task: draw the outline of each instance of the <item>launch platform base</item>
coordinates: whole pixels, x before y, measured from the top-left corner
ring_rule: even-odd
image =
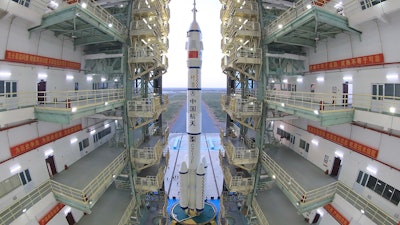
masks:
[[[205,203],[203,212],[199,215],[192,217],[186,214],[184,210],[181,208],[179,203],[177,203],[171,207],[171,216],[173,220],[174,221],[170,224],[183,225],[212,225],[216,224],[215,220],[217,211],[215,206],[210,203],[206,202]]]

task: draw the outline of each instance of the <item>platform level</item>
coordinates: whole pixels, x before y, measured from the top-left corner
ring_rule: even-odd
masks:
[[[259,205],[265,217],[270,225],[300,225],[304,224],[304,225],[308,224],[303,216],[298,214],[298,211],[286,197],[284,193],[280,190],[278,186],[272,185],[271,189],[265,191],[261,191],[257,192],[256,198]]]
[[[76,162],[71,165],[67,169],[56,175],[52,178],[51,183],[52,190],[57,200],[86,212],[90,213],[90,209],[101,196],[101,195],[112,182],[114,175],[118,175],[122,170],[126,164],[127,160],[127,152],[122,148],[111,147],[106,143],[101,146]]]
[[[281,112],[320,122],[322,126],[326,126],[342,124],[352,122],[354,117],[354,110],[352,106],[352,96],[344,96],[340,93],[333,94],[331,93],[323,93],[301,92],[279,91],[268,90],[265,94],[265,101],[269,109],[273,109]]]
[[[153,191],[155,192],[160,191],[158,190],[162,188],[163,183],[163,179],[165,175],[166,166],[168,162],[168,157],[161,157],[160,161],[158,164],[148,167],[144,169],[139,172],[138,173],[135,178],[135,182],[136,188],[142,192],[149,192]]]
[[[125,211],[130,208],[129,206],[132,200],[132,197],[129,190],[125,190],[117,189],[113,183],[104,193],[101,198],[97,202],[95,206],[91,210],[91,214],[83,216],[81,220],[78,221],[77,225],[97,225],[101,224],[114,225],[125,225],[129,218],[130,214],[129,212],[128,218],[124,218]],[[125,223],[120,223],[122,220],[125,220]]]
[[[226,186],[230,192],[237,192],[246,195],[252,191],[254,183],[254,178],[250,172],[234,165],[230,164],[227,158],[222,156],[222,151],[219,156],[220,160],[221,167],[223,171],[223,176],[226,183]]]
[[[262,164],[270,176],[274,178],[278,186],[282,189],[293,205],[295,205],[300,212],[304,212],[321,206],[332,201],[336,190],[337,180],[327,175],[319,168],[286,146],[280,145],[269,145],[262,154]]]

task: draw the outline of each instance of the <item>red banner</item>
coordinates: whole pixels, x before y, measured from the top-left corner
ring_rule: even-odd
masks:
[[[53,58],[52,58],[36,55],[29,54],[25,53],[6,50],[5,55],[5,61],[21,63],[39,65],[54,67],[79,70],[81,69],[81,63],[80,63]]]
[[[309,132],[313,134],[317,135],[337,144],[341,145],[347,148],[364,155],[373,159],[377,159],[378,154],[378,150],[362,144],[352,140],[335,134],[315,127],[308,125],[307,130]]]
[[[350,223],[350,221],[346,219],[343,215],[330,204],[328,204],[324,206],[324,209],[338,222],[342,225],[349,225]]]
[[[46,224],[61,210],[65,205],[61,203],[59,203],[51,209],[48,213],[39,220],[39,224],[41,225],[45,225]]]
[[[44,145],[71,134],[79,131],[82,130],[82,125],[80,124],[65,129],[48,134],[41,137],[36,138],[15,146],[11,147],[10,148],[10,152],[12,157],[14,157],[25,153]]]
[[[309,66],[309,71],[311,72],[322,71],[340,69],[346,68],[350,68],[375,65],[380,65],[384,63],[384,55],[382,54],[376,54],[374,55],[362,56],[358,57],[340,60],[315,64]]]
[[[314,4],[318,6],[323,6],[323,5],[328,3],[330,0],[318,0],[314,1]]]

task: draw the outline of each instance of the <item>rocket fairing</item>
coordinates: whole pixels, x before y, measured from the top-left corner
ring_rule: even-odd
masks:
[[[188,53],[187,65],[188,69],[187,109],[186,122],[186,130],[188,137],[188,159],[187,175],[185,175],[185,169],[182,164],[180,174],[181,183],[180,188],[181,197],[180,202],[182,209],[186,209],[186,207],[190,210],[200,212],[204,209],[204,186],[205,170],[204,165],[206,165],[204,158],[200,164],[200,143],[202,127],[201,98],[201,77],[202,55],[203,46],[201,32],[200,28],[196,20],[196,2],[194,1],[193,16],[193,20],[187,33],[186,49]]]

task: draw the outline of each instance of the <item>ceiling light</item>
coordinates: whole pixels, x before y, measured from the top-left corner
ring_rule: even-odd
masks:
[[[10,77],[11,76],[11,72],[0,72],[0,77]]]
[[[285,103],[281,103],[281,106],[284,107],[285,107]]]
[[[89,76],[88,76],[86,80],[88,81],[92,81],[93,79],[93,77]]]
[[[44,79],[48,77],[49,76],[45,73],[38,73],[38,78],[40,79]]]
[[[324,77],[318,77],[316,80],[319,82],[323,82],[324,81]]]
[[[280,29],[282,29],[283,25],[281,24],[279,24],[278,27]]]
[[[343,79],[345,81],[352,81],[352,76],[344,76]]]
[[[288,83],[288,79],[283,79],[283,83]]]
[[[108,25],[109,28],[113,27],[113,25],[114,24],[110,23]]]
[[[106,80],[106,78],[101,78],[101,82],[105,82]]]
[[[396,109],[395,107],[390,107],[389,109],[390,113],[395,113]]]
[[[74,76],[72,75],[67,75],[66,78],[68,80],[73,80],[74,78]]]
[[[312,5],[311,7],[311,4],[307,4],[306,8],[309,9],[311,9]]]
[[[296,81],[300,83],[304,82],[303,81],[303,78],[301,76],[299,79],[298,77]]]
[[[367,168],[366,168],[368,172],[369,172],[374,175],[376,175],[377,171],[377,169],[376,168],[371,166],[367,166]]]
[[[74,112],[78,111],[77,110],[77,108],[76,107],[72,107],[71,111]]]
[[[11,167],[10,168],[10,173],[12,174],[18,172],[21,168],[22,167],[18,164],[16,165],[15,165]]]
[[[319,143],[318,140],[314,139],[311,141],[314,145],[318,146]]]
[[[319,115],[319,111],[318,110],[314,110],[314,114]]]
[[[391,80],[397,80],[398,78],[398,74],[388,74],[387,76],[386,74],[386,79]]]
[[[82,8],[87,8],[87,3],[83,2],[81,5]]]
[[[75,143],[79,140],[76,138],[72,138],[70,141],[71,144]]]

